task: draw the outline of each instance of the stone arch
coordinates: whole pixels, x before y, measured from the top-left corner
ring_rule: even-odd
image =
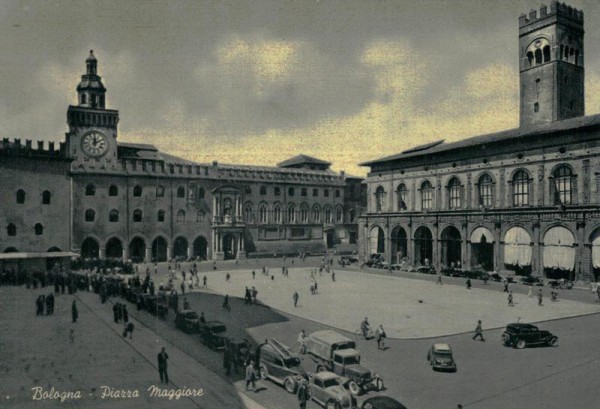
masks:
[[[117,237],[113,237],[108,239],[105,246],[105,254],[106,258],[123,258],[123,249],[122,240]]]
[[[531,273],[532,257],[532,249],[531,245],[532,239],[532,234],[524,227],[518,224],[514,224],[506,229],[503,235],[504,259],[505,268],[511,270],[520,275],[527,275]]]
[[[208,255],[207,253],[208,243],[206,239],[202,236],[199,236],[194,239],[193,244],[193,257],[195,258],[199,258],[203,260],[207,260]]]
[[[129,244],[129,255],[130,259],[134,261],[142,261],[145,257],[146,243],[144,238],[140,236],[135,236],[137,237],[132,238]]]
[[[442,231],[440,235],[440,260],[441,264],[447,267],[452,267],[461,268],[462,264],[462,237],[459,229],[452,225],[447,225]]]
[[[494,271],[494,247],[495,239],[491,230],[484,226],[478,226],[471,230],[469,237],[469,240],[471,248],[471,265],[477,269],[481,268],[485,271]]]
[[[176,257],[180,257],[187,258],[188,242],[186,238],[182,236],[177,236],[179,237],[176,237],[173,243],[173,256]]]
[[[414,235],[414,252],[415,262],[422,265],[427,266],[432,265],[433,251],[433,236],[431,231],[426,225],[422,225],[416,229]]]
[[[391,251],[392,253],[390,259],[391,264],[396,264],[401,262],[403,258],[407,257],[408,245],[408,239],[406,231],[402,226],[396,225],[391,231],[390,237],[391,241]]]
[[[385,234],[383,228],[377,225],[373,225],[370,230],[369,237],[369,255],[376,254],[385,254]]]
[[[576,256],[576,237],[570,229],[564,225],[560,224],[556,224],[544,231],[543,238],[543,247],[542,256],[544,273],[547,278],[556,279],[572,279],[575,270]]]
[[[99,241],[94,237],[88,236],[83,240],[81,247],[81,257],[85,259],[86,258],[92,258],[96,259],[99,258]]]
[[[156,262],[160,262],[167,261],[168,255],[168,241],[164,237],[159,235],[159,236],[155,237],[153,241],[151,246],[152,260]]]

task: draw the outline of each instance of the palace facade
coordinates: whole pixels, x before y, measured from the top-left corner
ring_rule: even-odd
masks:
[[[334,248],[342,252],[356,250],[358,232],[357,219],[367,201],[361,178],[331,171],[329,162],[300,154],[273,167],[191,162],[160,151],[152,145],[117,142],[119,111],[106,108],[106,90],[97,71],[97,61],[92,51],[86,62],[86,71],[77,87],[78,105],[68,107],[66,141],[59,146],[49,143],[4,139],[0,147],[0,252],[5,253],[0,259],[42,258],[55,251],[66,257],[77,253],[86,258],[121,258],[127,260],[208,259],[219,260],[278,254],[319,253]]]
[[[600,115],[584,116],[584,35],[583,12],[555,1],[519,18],[520,112],[520,128],[475,137],[447,144],[442,140],[413,148],[398,154],[363,163],[371,169],[367,178],[368,210],[360,219],[360,252],[366,257],[375,253],[383,254],[388,263],[406,262],[415,266],[431,264],[438,270],[451,266],[492,271],[510,270],[520,274],[542,275],[548,278],[596,279],[600,270]]]

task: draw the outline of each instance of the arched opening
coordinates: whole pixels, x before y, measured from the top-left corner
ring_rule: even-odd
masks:
[[[175,238],[173,251],[174,257],[187,258],[187,255],[188,243],[186,238],[180,236],[180,237]]]
[[[547,278],[554,279],[567,279],[572,280],[574,276],[576,250],[574,246],[575,240],[573,235],[570,230],[562,226],[558,226],[549,229],[544,235],[543,244],[543,261],[544,273]]]
[[[593,233],[590,239],[591,245],[591,250],[592,256],[591,254],[592,271],[594,275],[594,281],[597,282],[600,280],[600,229],[596,229]]]
[[[330,249],[334,247],[335,241],[334,229],[330,229],[326,231],[326,245],[328,249]]]
[[[535,54],[535,64],[537,65],[542,63],[542,51],[540,49],[536,49]]]
[[[4,250],[4,253],[16,253],[19,251],[14,247],[9,247]]]
[[[225,260],[235,259],[237,255],[237,241],[236,237],[232,234],[225,234],[223,237],[223,247],[222,245]]]
[[[206,239],[204,237],[200,236],[194,240],[193,245],[193,257],[203,259],[201,260],[206,260],[207,258],[207,248],[208,244]]]
[[[551,46],[547,45],[543,48],[543,61],[545,62],[549,62],[550,60],[550,47]]]
[[[494,239],[490,230],[484,227],[476,227],[471,234],[471,262],[473,269],[487,271],[494,271]]]
[[[107,258],[122,258],[123,254],[123,249],[121,241],[118,238],[114,237],[109,240],[106,244],[106,249],[105,253]]]
[[[524,228],[516,226],[511,228],[505,233],[504,242],[504,260],[505,268],[514,272],[519,275],[527,275],[531,274],[531,263],[532,253],[531,244],[532,240],[530,235]]]
[[[384,232],[382,228],[378,226],[374,226],[370,232],[369,251],[369,255],[378,254],[385,254],[385,237]]]
[[[391,264],[396,264],[401,262],[407,255],[407,244],[408,244],[406,231],[400,226],[396,226],[392,231],[391,236],[392,249],[391,260]]]
[[[461,244],[461,236],[459,230],[453,226],[448,226],[442,231],[441,238],[441,254],[440,261],[444,266],[454,268],[461,268],[462,264]]]
[[[425,266],[429,266],[432,264],[433,252],[433,240],[431,231],[427,227],[421,226],[416,230],[414,238],[415,253],[415,263]]]
[[[153,240],[151,249],[152,253],[152,260],[156,262],[160,262],[167,261],[167,249],[168,245],[166,240],[160,236]]]
[[[50,271],[55,265],[60,264],[61,260],[60,258],[47,257],[46,260],[46,271]],[[55,246],[53,246],[46,251],[49,253],[55,252],[59,252],[62,250],[61,249]]]
[[[81,248],[81,257],[84,259],[89,259],[91,258],[95,259],[99,258],[99,246],[98,242],[94,239],[88,236],[83,242]]]
[[[140,237],[136,237],[130,241],[129,249],[130,259],[135,262],[142,262],[145,258],[145,247],[146,249],[145,241]]]

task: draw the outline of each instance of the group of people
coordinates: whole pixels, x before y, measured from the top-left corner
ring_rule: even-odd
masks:
[[[44,306],[46,310],[46,315],[52,315],[54,312],[54,302],[55,304],[54,296],[51,292],[47,295],[39,295],[36,300],[36,316],[40,316],[44,315]]]
[[[384,340],[387,336],[382,324],[381,323],[374,333],[368,321],[368,317],[365,317],[363,321],[361,322],[360,326],[360,330],[363,336],[367,341],[375,337],[377,344],[379,350],[386,350]]]
[[[245,290],[244,301],[245,299],[245,304],[256,304],[257,302],[257,296],[258,292],[254,286],[250,289],[246,286]]]

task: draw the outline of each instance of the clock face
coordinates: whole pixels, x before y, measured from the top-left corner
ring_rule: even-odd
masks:
[[[89,156],[99,157],[103,155],[107,152],[108,148],[108,143],[107,139],[105,135],[98,131],[92,131],[85,134],[82,138],[82,149],[85,154]]]

